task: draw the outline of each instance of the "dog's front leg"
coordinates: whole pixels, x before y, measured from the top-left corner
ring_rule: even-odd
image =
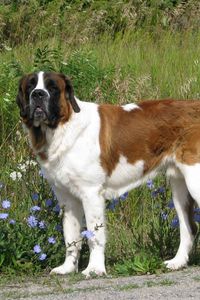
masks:
[[[88,239],[88,243],[90,251],[89,263],[86,269],[82,273],[88,278],[92,272],[97,275],[101,275],[106,274],[105,263],[105,254],[104,254],[106,238],[105,231],[106,231],[105,224],[105,219],[104,212],[105,202],[102,196],[98,193],[92,192],[94,193],[88,193],[83,200],[83,205],[86,221],[88,231],[93,233],[91,237]]]
[[[79,255],[81,247],[81,237],[80,233],[81,229],[83,216],[83,212],[82,203],[77,199],[70,196],[66,200],[65,208],[64,209],[63,224],[64,236],[66,248],[66,255],[64,263],[60,266],[55,268],[51,271],[51,275],[52,273],[61,274],[65,274],[78,271],[78,263]]]

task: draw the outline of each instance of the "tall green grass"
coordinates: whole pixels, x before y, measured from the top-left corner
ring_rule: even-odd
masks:
[[[96,54],[98,58],[104,66],[114,65],[116,69],[115,77],[118,81],[116,85],[117,89],[123,88],[123,82],[128,90],[128,96],[137,101],[142,99],[161,98],[169,97],[186,99],[191,98],[199,98],[199,88],[200,73],[199,60],[200,58],[199,32],[194,33],[190,32],[188,33],[176,34],[168,32],[156,38],[155,36],[148,33],[140,32],[134,33],[130,32],[122,39],[117,39],[114,41],[107,40],[96,49]],[[126,99],[127,95],[126,93],[124,98]]]

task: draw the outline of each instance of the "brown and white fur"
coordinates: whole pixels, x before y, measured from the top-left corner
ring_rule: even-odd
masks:
[[[63,221],[65,245],[73,244],[66,251],[66,257],[63,265],[53,269],[51,273],[66,274],[77,270],[81,242],[73,243],[80,240],[81,222],[84,214],[86,219],[87,229],[93,231],[96,226],[103,224],[89,241],[90,254],[89,263],[83,274],[89,277],[90,271],[100,275],[106,273],[104,252],[106,239],[105,228],[105,199],[112,199],[138,186],[148,179],[156,176],[159,171],[165,169],[170,180],[175,207],[179,218],[180,226],[180,245],[175,257],[165,263],[168,268],[173,269],[181,268],[187,264],[189,253],[192,247],[196,231],[196,227],[192,217],[194,201],[200,206],[200,101],[192,101],[159,100],[142,102],[138,104],[116,105],[88,103],[78,100],[74,95],[70,80],[61,74],[40,72],[25,76],[21,79],[17,99],[22,119],[29,136],[31,147],[35,153],[49,183],[54,186],[55,192],[59,202],[64,206],[64,217]]]

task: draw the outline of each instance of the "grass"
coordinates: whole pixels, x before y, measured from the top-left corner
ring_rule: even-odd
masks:
[[[177,284],[175,283],[177,282],[167,279],[160,281],[160,285],[165,286],[169,286]]]
[[[196,276],[192,278],[194,279],[192,280],[194,280],[199,282],[200,280],[200,276]]]
[[[180,36],[166,34],[156,47],[152,37],[138,39],[133,35],[132,43],[128,42],[131,38],[129,35],[112,43],[108,40],[106,48],[104,39],[91,49],[91,44],[77,51],[73,51],[68,56],[61,59],[64,63],[59,66],[60,58],[63,54],[54,48],[36,48],[32,55],[32,66],[26,65],[23,72],[27,72],[39,67],[50,67],[71,75],[78,95],[81,99],[87,99],[91,101],[117,103],[137,101],[141,98],[145,99],[168,97],[172,96],[181,98],[180,92],[184,82],[192,76],[197,76],[200,69],[196,68],[196,73],[191,73],[191,65],[184,62],[190,57],[194,49],[190,49],[185,53],[179,45]],[[172,256],[177,245],[171,246],[171,231],[165,228],[165,232],[161,232],[160,215],[160,208],[165,205],[165,210],[170,199],[170,190],[163,198],[152,199],[147,188],[142,188],[130,194],[128,202],[120,204],[114,213],[108,213],[108,219],[109,237],[107,249],[107,259],[110,266],[122,264],[129,266],[121,271],[119,267],[115,268],[119,274],[154,272],[156,268],[161,268],[158,257]],[[14,107],[14,116],[12,116],[13,128],[10,132],[7,127],[11,124],[2,119],[2,154],[2,176],[1,181],[5,183],[6,187],[1,199],[7,197],[12,198],[13,206],[12,210],[21,221],[23,226],[27,226],[26,221],[30,208],[33,204],[30,195],[35,191],[41,193],[40,200],[41,206],[49,196],[50,191],[45,183],[41,183],[38,174],[38,166],[24,174],[22,182],[12,182],[8,175],[13,171],[19,171],[19,164],[23,164],[27,158],[28,149],[27,142],[24,138],[17,120],[17,109]],[[11,80],[10,94],[14,95],[16,91],[17,80],[20,74],[14,75],[18,71],[14,64],[12,73],[13,81]],[[156,258],[154,258],[158,263],[151,267],[146,265],[149,257],[145,249],[150,248],[153,254],[156,246]],[[198,98],[198,91],[196,81],[187,91],[187,98]],[[142,256],[147,258],[145,263],[139,257],[139,267],[132,259],[138,256],[142,246],[143,252]],[[3,115],[10,117],[6,110],[10,111],[10,105],[14,105],[12,101],[5,104]],[[188,69],[183,72],[185,79],[178,83],[182,79],[177,75],[184,67]],[[12,56],[21,64],[17,56],[18,50],[12,49]],[[112,60],[115,52],[119,53],[115,64]],[[23,198],[20,202],[20,210],[16,209],[19,201],[19,196]],[[120,230],[115,238],[116,223]],[[161,178],[157,185],[166,185]],[[7,97],[3,87],[3,101]],[[6,66],[10,64],[4,52],[6,62]],[[161,248],[160,233],[164,244]],[[192,39],[192,37],[187,35],[185,40],[187,45],[187,38]],[[144,53],[147,46],[149,50],[147,55]],[[32,244],[27,251],[31,251],[34,245]],[[171,51],[171,43],[176,50]],[[161,59],[163,64],[162,68],[157,67],[161,64]],[[37,234],[33,242],[37,243]],[[33,268],[32,262],[27,268]],[[153,221],[149,223],[149,215]],[[9,151],[3,151],[9,146]],[[135,40],[136,46],[132,47]],[[176,60],[176,66],[172,63]],[[167,86],[171,87],[167,92]],[[169,40],[166,44],[167,36]],[[196,55],[195,60],[199,60]],[[31,181],[31,177],[36,179]]]
[[[132,283],[134,284],[129,284],[119,287],[118,290],[123,291],[128,291],[134,289],[139,288],[139,285],[137,284]]]
[[[176,284],[176,282],[168,279],[164,279],[166,280],[162,280],[158,282],[154,281],[147,281],[146,283],[147,287],[163,286],[171,286]]]
[[[185,31],[175,31],[170,27],[166,30],[161,30],[159,21],[152,31],[143,26],[139,26],[136,30],[126,24],[125,30],[114,30],[108,21],[110,17],[116,24],[119,17],[115,6],[115,16],[107,16],[105,26],[99,34],[97,23],[95,28],[84,27],[86,20],[84,10],[74,14],[74,20],[70,17],[69,28],[79,19],[81,23],[70,33],[62,18],[62,27],[51,25],[51,32],[48,36],[46,24],[50,21],[43,16],[39,31],[35,30],[37,25],[28,12],[26,30],[33,25],[33,36],[27,37],[24,31],[20,31],[20,23],[25,13],[22,5],[17,20],[12,18],[16,14],[14,7],[4,6],[5,11],[10,9],[10,27],[17,25],[9,39],[4,36],[4,46],[0,54],[0,154],[1,158],[0,163],[1,172],[0,181],[4,184],[0,191],[0,206],[5,199],[10,199],[11,207],[8,211],[1,207],[0,212],[8,212],[10,217],[6,220],[0,220],[0,268],[2,273],[8,275],[26,273],[48,272],[50,268],[63,262],[65,248],[62,239],[62,232],[55,230],[56,226],[61,224],[61,216],[52,209],[56,207],[56,200],[50,188],[45,181],[39,174],[39,166],[29,165],[28,161],[35,160],[29,148],[27,140],[22,131],[18,116],[18,111],[15,103],[18,81],[22,74],[42,69],[62,72],[70,76],[73,82],[76,95],[81,99],[101,103],[105,102],[116,104],[162,98],[195,99],[200,98],[199,92],[200,78],[200,53],[199,30],[194,30],[194,26]],[[120,201],[114,210],[107,210],[108,230],[108,242],[106,252],[107,266],[110,273],[116,275],[128,275],[152,273],[165,271],[161,260],[172,257],[177,249],[179,238],[178,227],[173,225],[175,218],[175,210],[168,207],[171,197],[171,193],[162,175],[154,183],[154,187],[150,189],[144,186],[130,193],[127,201]],[[41,206],[41,211],[33,214],[40,221],[44,220],[47,226],[44,230],[28,226],[27,219],[31,214],[30,210],[33,205]],[[33,254],[33,246],[39,243],[48,258],[43,261],[39,261],[39,255]],[[86,264],[88,256],[88,249],[84,245],[80,269]],[[49,3],[45,9],[52,12],[61,1],[46,1]],[[89,10],[88,24],[93,24],[96,10],[92,18],[92,11],[94,7],[89,5],[85,10]],[[19,172],[23,175],[21,180],[12,180],[10,176],[11,172]],[[37,0],[29,7],[30,11],[35,10],[36,16],[39,12]],[[52,236],[56,238],[56,245],[48,244],[47,238]],[[194,249],[195,257],[199,255],[198,235]],[[166,189],[152,197],[152,192],[162,186]],[[46,201],[49,197],[53,202],[51,207],[46,207]],[[33,200],[32,193],[38,193],[38,200]],[[81,34],[87,39],[87,43],[81,40]],[[9,223],[10,219],[15,219],[15,225]],[[50,16],[51,23],[55,17],[55,13]],[[69,40],[63,37],[64,32],[69,36]],[[26,163],[26,170],[22,171],[21,167]],[[96,33],[95,38],[91,33],[91,29]],[[94,5],[98,6],[98,1],[92,1]],[[65,17],[61,14],[64,19],[69,12],[67,8]],[[104,8],[109,10],[108,2]],[[23,33],[19,40],[19,32]],[[100,25],[104,24],[102,19]]]

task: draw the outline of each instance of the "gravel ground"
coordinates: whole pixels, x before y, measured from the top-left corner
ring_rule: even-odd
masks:
[[[190,267],[183,270],[157,275],[134,276],[130,277],[106,278],[83,280],[76,276],[72,277],[49,276],[32,279],[27,279],[20,283],[0,283],[0,300],[22,299],[25,300],[62,300],[67,299],[78,300],[104,300],[115,299],[119,300],[130,299],[150,299],[154,300],[161,299],[180,299],[184,300],[193,299],[200,299],[200,267]]]

